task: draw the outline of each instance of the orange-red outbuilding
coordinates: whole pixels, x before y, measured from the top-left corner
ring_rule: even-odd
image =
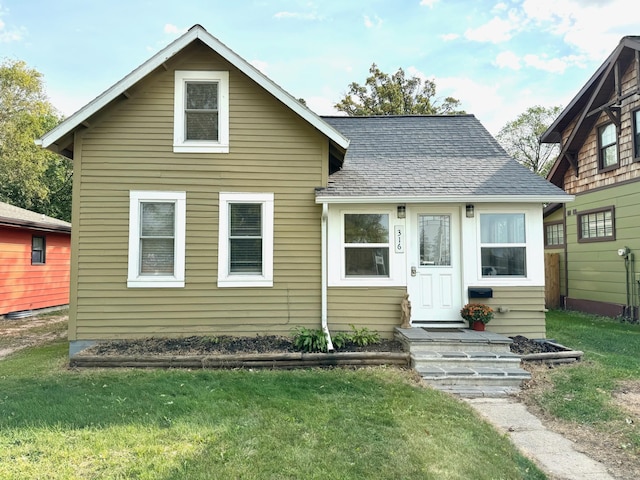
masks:
[[[70,223],[0,202],[0,315],[63,305],[69,304],[70,266],[70,247],[71,227]]]

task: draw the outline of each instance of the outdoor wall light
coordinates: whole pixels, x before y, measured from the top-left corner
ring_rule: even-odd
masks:
[[[474,205],[472,204],[467,204],[466,207],[466,217],[469,218],[473,218],[474,216]]]
[[[397,218],[400,219],[404,219],[406,216],[406,206],[404,205],[398,205],[397,208]]]

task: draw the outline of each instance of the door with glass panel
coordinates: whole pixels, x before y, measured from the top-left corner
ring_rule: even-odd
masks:
[[[448,323],[460,321],[460,313],[462,297],[460,255],[459,208],[447,209],[426,209],[414,210],[410,217],[410,244],[408,252],[408,290],[412,307],[412,323]]]

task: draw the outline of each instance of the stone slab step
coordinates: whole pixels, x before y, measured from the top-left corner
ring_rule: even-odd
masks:
[[[519,367],[520,363],[520,356],[509,352],[471,351],[426,351],[411,353],[411,363],[413,367],[418,368],[426,365],[445,367],[463,366],[476,365],[482,367],[506,367],[510,366]]]
[[[505,387],[520,387],[522,382],[531,378],[530,373],[523,369],[517,368],[501,368],[479,367],[472,368],[460,367],[449,368],[433,367],[424,367],[415,369],[421,376],[425,382],[433,385],[446,386],[467,386],[484,387],[488,386]]]
[[[432,387],[449,394],[465,398],[504,398],[516,394],[521,391],[519,387],[511,386],[483,386],[455,385],[432,385]]]

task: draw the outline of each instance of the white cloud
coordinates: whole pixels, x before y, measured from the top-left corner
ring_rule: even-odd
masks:
[[[450,33],[446,34],[440,35],[440,37],[443,41],[447,42],[448,41],[452,41],[458,39],[460,35],[458,34],[453,33]]]
[[[524,0],[522,7],[524,14],[544,29],[555,35],[562,37],[565,43],[576,48],[590,59],[595,60],[603,60],[615,47],[622,36],[637,33],[638,27],[638,17],[633,12],[637,11],[638,5],[636,0]]]
[[[265,75],[267,75],[268,66],[269,66],[267,62],[266,61],[258,60],[253,60],[249,63]]]
[[[180,28],[175,25],[171,24],[165,24],[163,29],[164,33],[171,34],[178,34],[180,35],[186,33],[188,30],[188,28]]]
[[[288,19],[311,20],[319,20],[322,18],[316,14],[318,13],[313,12],[309,13],[293,12],[285,11],[281,11],[274,14],[274,18],[279,19]]]
[[[368,15],[364,15],[364,24],[366,28],[378,28],[382,26],[383,21],[384,20],[380,19],[376,14],[372,20]]]
[[[495,63],[499,68],[506,68],[514,70],[520,70],[521,66],[519,57],[512,51],[505,51],[500,53],[496,56]]]
[[[553,73],[564,73],[567,67],[574,66],[585,67],[585,58],[582,56],[571,55],[557,58],[550,58],[546,55],[538,55],[530,54],[523,57],[523,61],[527,66]]]
[[[475,29],[467,29],[464,34],[466,39],[479,42],[488,42],[496,44],[508,41],[512,38],[514,30],[517,30],[517,22],[515,22],[516,18],[511,16],[507,19],[503,19],[496,16],[488,22]]]
[[[428,6],[429,8],[433,8],[433,6],[440,0],[421,0],[420,3],[421,6]]]
[[[346,114],[336,110],[334,106],[335,102],[331,100],[325,96],[310,96],[308,97],[303,97],[305,101],[308,108],[318,115],[339,115],[341,116]]]
[[[7,43],[22,40],[26,32],[24,28],[15,28],[7,29],[5,22],[0,19],[0,43]]]

